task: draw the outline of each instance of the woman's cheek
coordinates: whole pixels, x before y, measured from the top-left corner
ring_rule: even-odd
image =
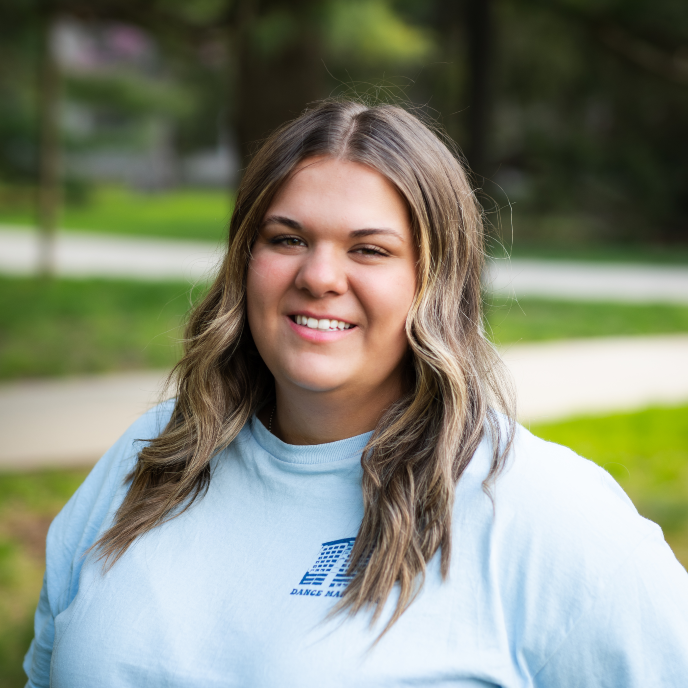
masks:
[[[260,252],[251,259],[247,283],[247,294],[249,302],[264,307],[277,304],[282,296],[289,288],[291,281],[289,260],[285,260],[283,256],[272,255]]]
[[[370,306],[377,318],[384,322],[385,326],[396,332],[404,329],[406,318],[412,305],[415,294],[415,275],[404,270],[400,270],[387,275],[381,280],[376,280],[374,284],[371,284],[362,292],[370,297]]]

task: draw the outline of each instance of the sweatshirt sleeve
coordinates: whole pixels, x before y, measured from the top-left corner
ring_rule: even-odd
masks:
[[[650,686],[677,688],[686,686],[688,674],[688,574],[676,559],[657,528],[654,534],[644,539],[620,566],[595,599],[534,678],[535,687],[581,688],[592,685],[601,688],[643,688]]]
[[[51,524],[46,541],[46,570],[34,621],[34,638],[24,659],[23,668],[28,677],[27,688],[48,688],[50,683],[50,670],[55,628],[55,618],[69,606],[78,591],[79,577],[85,553],[111,520],[125,493],[124,479],[134,465],[143,442],[158,435],[167,423],[173,408],[173,401],[168,401],[154,408],[137,420],[98,462],[86,479]]]

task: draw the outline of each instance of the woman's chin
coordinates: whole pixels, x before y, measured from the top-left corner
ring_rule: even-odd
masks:
[[[278,385],[283,387],[283,391],[288,394],[290,390],[301,392],[306,391],[317,393],[333,392],[342,388],[355,385],[355,381],[351,377],[342,373],[347,367],[328,361],[303,361],[282,367],[280,371],[271,370]]]
[[[333,375],[331,373],[319,375],[311,373],[307,375],[300,375],[290,378],[290,383],[301,390],[316,393],[322,393],[335,392],[345,386],[348,381],[341,376]]]

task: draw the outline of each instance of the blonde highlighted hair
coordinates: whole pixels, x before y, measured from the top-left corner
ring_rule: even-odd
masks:
[[[274,397],[274,380],[256,350],[246,320],[246,277],[256,231],[278,189],[302,161],[319,155],[367,164],[388,179],[407,202],[419,255],[417,292],[405,324],[409,345],[408,392],[386,410],[362,455],[364,514],[350,562],[353,575],[338,608],[353,613],[371,606],[376,620],[396,582],[401,591],[388,627],[400,617],[421,587],[427,562],[440,550],[442,576],[448,575],[455,487],[485,433],[491,434],[493,453],[489,481],[501,471],[513,437],[513,399],[500,359],[483,332],[481,273],[484,258],[482,213],[461,162],[440,137],[409,112],[392,105],[367,106],[354,101],[326,101],[312,108],[271,135],[249,163],[239,189],[230,226],[227,252],[214,284],[189,317],[184,355],[174,370],[178,395],[171,418],[163,432],[140,451],[127,493],[110,528],[95,545],[107,566],[114,564],[139,536],[184,510],[204,494],[210,484],[210,460],[230,444],[253,414]]]

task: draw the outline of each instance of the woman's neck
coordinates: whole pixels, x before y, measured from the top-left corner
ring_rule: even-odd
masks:
[[[340,390],[323,392],[316,392],[300,389],[285,389],[279,385],[276,386],[276,402],[263,408],[259,415],[261,422],[285,443],[297,445],[309,445],[329,443],[362,434],[375,428],[379,419],[387,408],[402,395],[398,382],[371,390],[362,390],[357,393],[349,393]]]

